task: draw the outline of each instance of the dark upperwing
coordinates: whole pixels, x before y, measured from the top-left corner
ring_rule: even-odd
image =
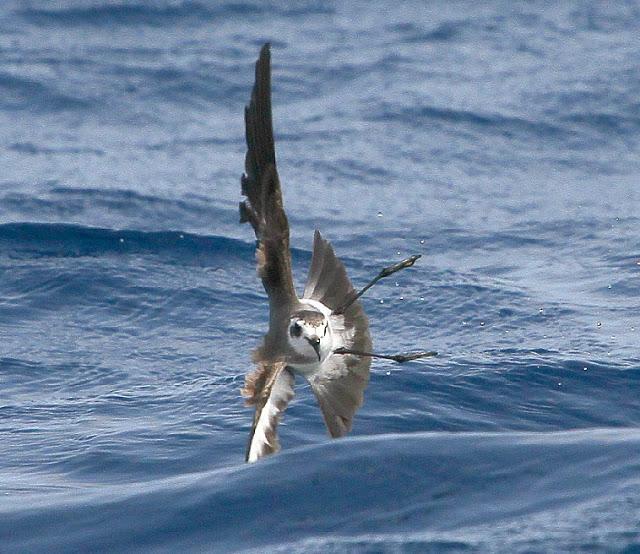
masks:
[[[240,203],[240,222],[250,222],[254,230],[258,243],[256,255],[258,272],[269,298],[272,321],[282,319],[284,315],[297,300],[292,275],[288,221],[284,209],[280,184],[276,166],[271,107],[270,44],[266,43],[262,48],[255,69],[255,81],[249,105],[245,109],[245,119],[247,150],[245,162],[245,173],[241,178],[242,194],[247,198]]]

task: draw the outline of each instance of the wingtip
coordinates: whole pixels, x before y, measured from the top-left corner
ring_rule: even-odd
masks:
[[[265,62],[269,62],[270,60],[270,55],[271,43],[269,42],[265,42],[261,48],[260,50],[259,57],[259,61]]]
[[[315,228],[314,235],[314,244],[319,243],[325,246],[329,244],[329,241],[325,238],[323,236],[319,230]]]
[[[255,65],[255,80],[253,94],[252,96],[256,94],[256,88],[263,79],[267,79],[267,87],[270,88],[270,74],[271,68],[270,47],[270,43],[266,42],[262,47]]]

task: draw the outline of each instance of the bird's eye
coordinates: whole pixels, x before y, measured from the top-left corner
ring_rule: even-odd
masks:
[[[290,329],[290,333],[291,337],[300,337],[302,333],[302,329],[300,325],[296,322],[295,322],[291,325]]]

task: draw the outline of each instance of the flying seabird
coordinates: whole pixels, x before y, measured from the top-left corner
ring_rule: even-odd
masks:
[[[269,327],[262,344],[252,353],[256,369],[247,375],[242,393],[248,405],[255,406],[255,413],[246,452],[246,461],[251,462],[279,450],[277,427],[280,417],[294,395],[294,377],[297,373],[307,379],[317,399],[329,434],[334,438],[343,436],[351,430],[354,414],[363,402],[363,392],[368,383],[371,357],[382,357],[400,362],[434,354],[430,352],[386,356],[373,354],[368,321],[358,298],[380,279],[412,265],[420,256],[416,255],[382,270],[360,293],[355,291],[340,260],[335,255],[332,246],[315,230],[312,260],[305,289],[301,298],[296,294],[292,275],[288,219],[284,210],[275,156],[271,103],[270,46],[266,44],[262,47],[255,69],[255,81],[249,105],[245,109],[245,120],[247,149],[244,174],[241,179],[241,190],[246,199],[240,203],[240,222],[250,222],[257,240],[257,270],[269,299],[270,312]]]

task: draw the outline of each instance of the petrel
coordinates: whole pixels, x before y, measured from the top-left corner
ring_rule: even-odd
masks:
[[[295,374],[301,375],[308,381],[318,402],[329,434],[334,438],[343,436],[351,430],[354,414],[363,402],[363,393],[369,379],[371,357],[388,358],[399,362],[435,354],[430,352],[385,356],[371,353],[372,344],[367,317],[358,299],[365,291],[380,279],[412,265],[418,259],[416,255],[384,269],[358,293],[354,290],[343,264],[336,256],[330,243],[315,230],[311,265],[302,298],[296,294],[292,274],[288,220],[284,208],[275,155],[271,103],[270,47],[268,43],[262,47],[255,69],[255,81],[249,105],[245,109],[245,121],[247,149],[244,174],[241,179],[241,190],[246,199],[240,203],[240,222],[250,222],[257,240],[257,270],[269,299],[270,312],[269,327],[261,345],[252,353],[256,369],[247,375],[242,393],[248,405],[256,407],[246,453],[246,461],[251,462],[279,450],[277,427],[280,417],[293,397]]]

